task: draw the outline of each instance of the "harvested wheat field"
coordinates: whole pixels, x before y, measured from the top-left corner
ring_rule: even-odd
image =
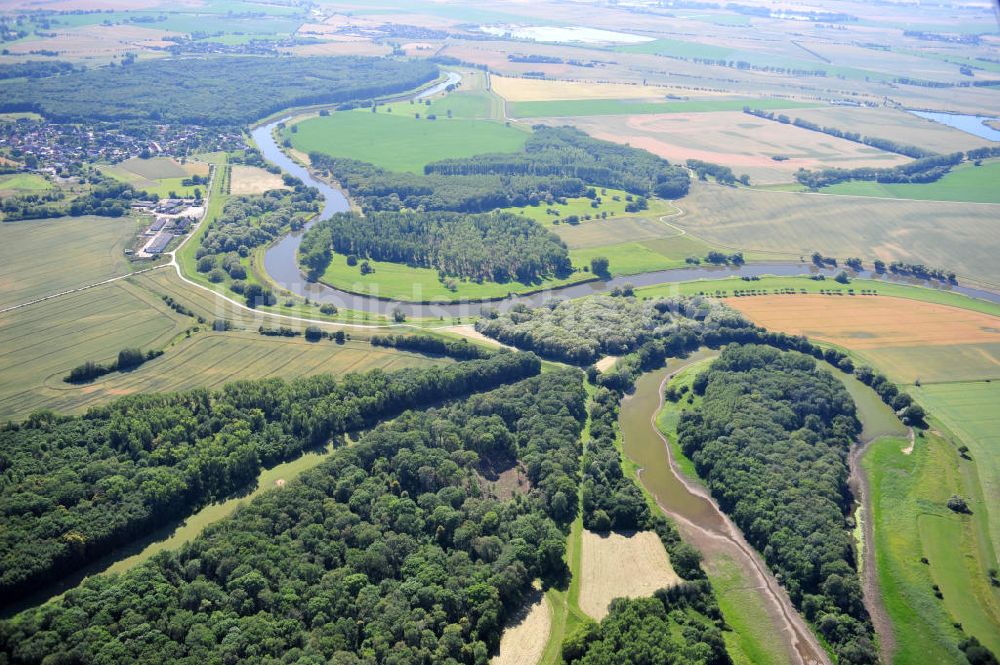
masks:
[[[1000,342],[1000,319],[986,314],[942,305],[892,297],[833,297],[821,295],[776,295],[727,299],[727,303],[769,329],[804,335],[850,348],[863,349],[897,346],[974,344]]]
[[[709,112],[578,118],[573,120],[573,124],[596,138],[643,148],[668,160],[681,163],[690,158],[724,164],[733,168],[737,174],[748,173],[755,184],[766,184],[792,181],[795,172],[800,168],[814,169],[828,167],[850,168],[865,167],[890,167],[909,161],[905,157],[820,133],[755,117],[738,111]],[[786,156],[784,161],[774,161],[773,156]]]
[[[857,352],[897,382],[933,382],[983,379],[1000,377],[1000,318],[968,310],[900,298],[863,296],[841,297],[818,295],[777,295],[726,299],[729,305],[741,311],[755,322],[771,330],[805,335],[813,339],[832,343]]]
[[[662,86],[645,86],[637,84],[582,81],[554,80],[494,76],[490,78],[492,90],[509,102],[596,99],[661,99],[667,95],[678,91]],[[718,94],[709,92],[699,92],[697,96],[709,96]],[[690,95],[692,91],[685,91],[684,95]]]
[[[532,597],[532,602],[512,617],[502,633],[498,655],[491,659],[491,665],[534,665],[539,662],[548,640],[552,621],[552,613],[549,603],[541,592],[536,590]]]
[[[619,533],[600,534],[586,530],[582,532],[580,609],[593,618],[600,620],[607,615],[610,602],[617,597],[650,597],[657,589],[678,584],[681,580],[673,569],[663,545],[656,533],[647,531],[626,535]]]
[[[278,174],[274,174],[258,167],[242,165],[232,165],[230,193],[234,195],[247,195],[260,194],[273,189],[289,189],[283,183],[282,177]]]

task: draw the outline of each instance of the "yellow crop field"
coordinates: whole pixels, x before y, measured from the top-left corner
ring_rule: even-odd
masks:
[[[670,87],[619,83],[522,78],[498,76],[491,76],[490,81],[492,90],[508,102],[592,99],[660,99],[676,91]],[[697,96],[713,96],[713,93],[704,92]],[[685,92],[690,95],[690,91]]]
[[[600,534],[585,530],[582,534],[580,608],[588,615],[596,619],[601,619],[608,614],[608,605],[614,598],[651,596],[658,589],[679,583],[680,579],[672,567],[665,549],[655,532],[647,531],[626,535],[619,533]]]
[[[882,296],[872,297],[833,298],[821,295],[774,295],[726,299],[727,303],[744,313],[755,322],[771,330],[807,335],[812,339],[829,342],[856,352],[897,381],[909,383],[919,380],[924,383],[1000,378],[1000,317],[931,303]]]

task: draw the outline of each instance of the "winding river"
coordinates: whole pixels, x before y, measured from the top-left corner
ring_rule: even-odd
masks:
[[[835,276],[837,269],[816,269],[812,264],[799,262],[754,263],[737,267],[706,266],[656,271],[574,284],[523,295],[515,295],[486,303],[475,301],[431,303],[398,302],[348,292],[319,283],[307,281],[298,266],[297,255],[305,229],[284,236],[267,249],[264,259],[264,270],[279,287],[317,302],[334,304],[339,308],[387,315],[397,308],[411,318],[465,317],[478,315],[484,304],[502,311],[519,304],[535,307],[554,300],[571,299],[603,292],[628,284],[639,287],[682,282],[700,279],[718,279],[728,277],[751,277],[767,275],[790,276],[813,273]],[[291,116],[255,127],[252,131],[252,137],[265,158],[310,186],[317,188],[324,197],[323,209],[305,228],[336,213],[350,211],[350,204],[342,192],[316,177],[306,168],[283,153],[273,137],[273,131],[279,123],[289,120]],[[947,288],[955,292],[1000,304],[1000,294],[963,286],[939,287],[935,282],[907,281],[934,288]],[[419,93],[413,98],[418,99],[436,94],[462,79],[458,74],[451,72],[446,80]],[[889,279],[871,272],[861,271],[857,276],[869,279]]]
[[[723,575],[722,570],[736,568],[745,592],[753,593],[762,612],[755,620],[768,624],[755,626],[764,635],[779,636],[785,654],[782,662],[797,665],[829,665],[830,659],[792,604],[786,592],[770,572],[758,553],[748,544],[740,531],[720,509],[703,486],[686,478],[676,466],[668,443],[654,422],[663,405],[663,387],[672,376],[689,364],[713,356],[714,352],[703,349],[686,359],[669,359],[666,368],[644,374],[637,380],[634,393],[622,400],[619,420],[625,455],[640,467],[639,479],[665,513],[675,521],[683,538],[701,552],[704,565],[711,576]]]

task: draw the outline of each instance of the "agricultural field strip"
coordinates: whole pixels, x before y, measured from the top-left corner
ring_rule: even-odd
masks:
[[[156,318],[166,318],[173,321],[169,314],[153,308],[138,312],[115,301],[115,294],[109,292],[106,296],[96,301],[86,300],[58,311],[58,320],[68,325],[83,325],[82,322],[95,317],[102,317],[83,327],[68,332],[82,334],[106,325],[110,316],[132,316],[131,324],[133,328],[138,323]],[[39,338],[39,334],[29,327],[24,333],[3,339],[5,346],[26,338],[32,341],[28,345],[10,349],[0,354],[0,358],[13,354],[19,355],[28,350],[40,347],[50,350],[53,346],[52,342],[63,338],[67,331],[53,329],[50,337]],[[14,327],[21,329],[27,325],[41,323],[45,324],[50,315],[47,313],[40,319],[21,321]],[[93,308],[109,301],[115,306],[107,310],[97,310]],[[71,319],[66,315],[71,315],[82,309],[85,316]],[[8,365],[8,370],[33,359],[26,359],[21,362]],[[104,335],[86,337],[88,342]],[[72,345],[76,344],[71,340],[67,340]]]
[[[132,276],[160,269],[167,266],[167,264],[139,270],[134,272],[117,276],[98,282],[60,292],[26,302],[0,309],[0,314],[50,300],[67,295],[83,291],[108,284]]]

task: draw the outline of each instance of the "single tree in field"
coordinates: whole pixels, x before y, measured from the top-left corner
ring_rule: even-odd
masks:
[[[609,275],[609,260],[603,256],[598,256],[591,259],[590,266],[593,273],[598,276],[605,277]]]

